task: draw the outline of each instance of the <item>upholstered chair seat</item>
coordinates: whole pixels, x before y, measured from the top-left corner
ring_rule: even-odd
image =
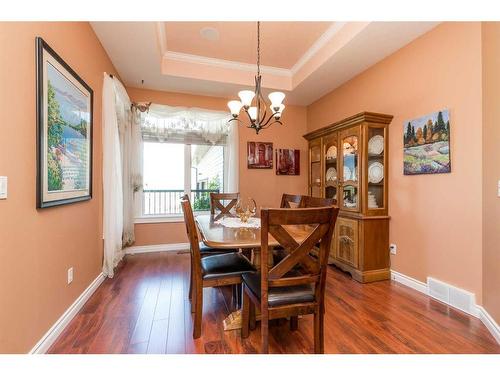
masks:
[[[303,285],[276,287],[270,287],[268,291],[268,303],[269,307],[273,307],[283,305],[288,305],[292,304],[314,302],[314,288],[309,284],[303,284]],[[261,277],[260,273],[248,273],[242,275],[243,280],[250,290],[260,299],[261,297]],[[290,271],[283,277],[291,277],[298,276],[301,274],[296,271]]]
[[[202,242],[201,241],[199,242],[200,252],[202,257],[210,255],[216,255],[221,254],[238,252],[238,249],[218,249],[212,248],[206,245]]]
[[[246,257],[239,253],[224,253],[226,254],[215,255],[203,257],[201,260],[202,276],[204,280],[219,278],[222,276],[236,276],[243,275],[247,273],[254,273],[256,270]]]

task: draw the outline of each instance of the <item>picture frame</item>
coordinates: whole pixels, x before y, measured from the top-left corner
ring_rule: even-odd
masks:
[[[403,133],[403,144],[404,148],[403,161],[403,171],[404,175],[436,174],[445,173],[451,173],[450,120],[450,115],[448,109],[443,109],[438,111],[410,120],[404,122]]]
[[[247,144],[247,165],[248,169],[273,169],[273,143],[267,142],[250,142],[250,140]]]
[[[300,175],[300,150],[296,149],[276,149],[276,175]]]
[[[92,196],[92,171],[93,129],[93,90],[42,38],[37,37],[35,42],[36,48],[36,112],[37,134],[37,195],[36,204],[37,208],[44,208],[90,200]]]

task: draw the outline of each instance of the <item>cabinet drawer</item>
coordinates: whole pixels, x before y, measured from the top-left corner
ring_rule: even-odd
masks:
[[[335,255],[336,259],[356,268],[358,267],[358,232],[359,234],[358,225],[358,221],[344,218],[338,218],[336,223],[335,244]]]

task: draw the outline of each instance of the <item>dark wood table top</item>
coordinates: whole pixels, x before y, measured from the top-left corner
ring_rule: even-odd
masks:
[[[213,215],[197,215],[196,220],[200,232],[201,238],[205,245],[214,248],[256,248],[261,246],[260,228],[230,228],[215,222]],[[306,226],[285,226],[287,230],[300,244],[310,232],[311,228],[306,228]],[[279,244],[271,235],[269,238],[269,246],[278,246]]]

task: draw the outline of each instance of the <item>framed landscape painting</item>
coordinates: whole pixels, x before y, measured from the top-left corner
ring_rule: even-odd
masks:
[[[276,149],[276,175],[300,175],[300,150],[290,149]]]
[[[92,193],[92,159],[93,111],[93,91],[64,61],[57,53],[53,51],[43,39],[36,38],[37,100],[37,208],[42,208],[71,203],[91,199]]]
[[[442,110],[405,122],[404,137],[404,175],[451,173],[450,145],[450,119],[448,110]]]
[[[250,169],[273,169],[273,143],[265,142],[247,142],[247,167]]]

